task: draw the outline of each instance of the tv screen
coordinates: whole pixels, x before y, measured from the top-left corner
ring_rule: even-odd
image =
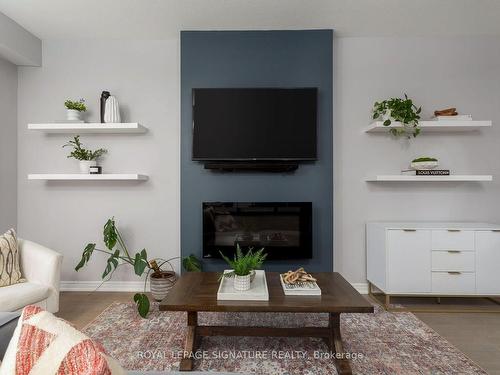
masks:
[[[317,88],[280,89],[276,88],[249,88],[241,89],[229,88],[219,89],[202,88],[193,90],[193,160],[298,160],[316,160]]]

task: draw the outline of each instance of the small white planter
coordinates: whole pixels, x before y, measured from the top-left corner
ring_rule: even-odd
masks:
[[[96,166],[98,161],[94,160],[89,161],[83,160],[82,159],[79,163],[80,171],[81,174],[89,174],[90,172],[90,167],[92,166]]]
[[[250,274],[245,276],[241,276],[235,275],[234,278],[234,289],[240,291],[246,291],[250,289],[251,287],[252,275]]]
[[[437,168],[439,164],[438,161],[422,161],[420,162],[412,162],[410,165],[411,168],[415,170],[429,170]]]
[[[70,121],[81,121],[81,112],[76,110],[71,109],[67,109],[67,120]]]

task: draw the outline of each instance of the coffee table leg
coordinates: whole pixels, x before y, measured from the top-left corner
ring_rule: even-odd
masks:
[[[179,371],[190,371],[193,369],[194,361],[192,355],[196,350],[196,346],[198,342],[196,328],[198,324],[197,319],[197,312],[187,312],[187,334],[184,349],[184,358],[181,359],[180,364]]]
[[[332,352],[339,354],[345,355],[343,347],[341,334],[340,327],[340,313],[330,313],[329,325],[331,329],[330,345]],[[334,360],[337,371],[339,375],[352,375],[352,370],[348,358],[335,358]]]

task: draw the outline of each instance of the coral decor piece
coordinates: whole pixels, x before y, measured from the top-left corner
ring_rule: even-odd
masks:
[[[351,363],[354,374],[402,374],[409,375],[434,374],[487,375],[484,371],[455,347],[411,313],[393,313],[385,311],[376,305],[374,314],[341,314],[341,325],[345,352],[358,355]],[[114,303],[84,329],[85,334],[102,343],[108,352],[127,370],[146,371],[164,371],[179,370],[180,353],[184,350],[187,320],[185,312],[158,312],[158,304],[153,304],[147,319],[141,319],[137,314],[133,304]],[[257,337],[204,337],[200,344],[200,353],[205,351],[208,355],[195,360],[195,370],[267,375],[331,375],[337,373],[325,341],[315,338]],[[282,327],[327,326],[328,314],[282,313],[218,313],[207,312],[198,314],[199,325],[273,326]],[[256,353],[267,356],[267,358],[255,358]],[[224,358],[226,354],[233,357]]]
[[[115,360],[108,356],[102,346],[74,328],[67,322],[36,306],[27,306],[23,311],[15,331],[4,356],[0,373],[11,375],[78,375],[82,374],[91,375],[121,375],[125,373]]]

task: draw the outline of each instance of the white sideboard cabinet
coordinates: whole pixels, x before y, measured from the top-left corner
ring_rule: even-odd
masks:
[[[367,260],[367,277],[370,287],[374,286],[388,296],[410,296],[414,295],[451,296],[455,295],[466,296],[500,296],[500,225],[484,223],[463,222],[369,222],[366,226]]]

